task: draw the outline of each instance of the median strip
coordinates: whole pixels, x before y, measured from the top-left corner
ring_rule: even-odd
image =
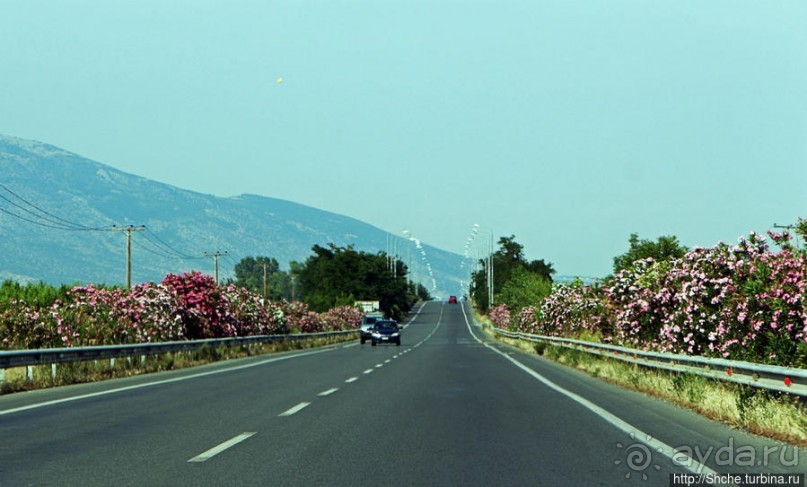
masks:
[[[189,463],[195,463],[204,462],[224,451],[256,434],[256,432],[245,432],[206,451],[195,457],[188,460]]]
[[[295,414],[311,404],[312,403],[306,402],[302,402],[297,405],[282,413],[278,416],[284,417],[291,416]]]

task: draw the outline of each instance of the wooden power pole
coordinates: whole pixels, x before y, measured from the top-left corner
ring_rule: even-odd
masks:
[[[121,231],[126,232],[127,241],[126,248],[127,259],[126,270],[126,283],[127,289],[131,289],[131,236],[132,232],[137,231],[144,231],[146,226],[142,226],[136,227],[131,225],[127,227],[119,227],[113,226],[113,231]]]
[[[218,252],[206,253],[205,252],[204,256],[209,257],[214,257],[215,265],[215,280],[217,286],[219,282],[219,268],[218,261],[219,257],[228,255],[228,252],[220,252],[216,251]]]

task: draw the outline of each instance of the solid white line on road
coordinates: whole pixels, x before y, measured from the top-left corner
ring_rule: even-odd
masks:
[[[407,325],[412,323],[419,315],[422,310],[425,306],[426,303],[424,301],[420,306],[415,315],[406,323]]]
[[[324,391],[318,394],[318,396],[323,397],[327,396],[334,393],[338,391],[338,388],[331,388],[331,389]]]
[[[0,411],[0,416],[47,406],[65,403],[90,398],[160,385],[188,380],[239,370],[255,367],[267,364],[321,353],[336,349],[332,348],[318,350],[264,360],[257,362],[200,373],[168,379],[155,381],[86,394],[43,402]]]
[[[406,353],[414,349],[412,348],[417,348],[421,345],[429,340],[435,333],[440,327],[442,322],[443,312],[445,305],[444,303],[440,309],[440,314],[437,323],[435,327],[431,332],[431,333],[418,343],[406,350]]]
[[[354,382],[358,380],[358,377],[352,377],[344,381],[347,383],[351,383]]]
[[[295,414],[311,404],[312,403],[306,402],[302,402],[297,405],[282,413],[278,416],[290,416]]]
[[[373,372],[375,370],[373,369],[368,369],[363,372],[365,374],[369,374]]]
[[[204,462],[216,455],[224,451],[256,434],[255,432],[245,432],[204,452],[199,455],[188,460],[188,462],[198,463],[199,462]]]
[[[606,410],[579,395],[561,387],[512,357],[478,338],[472,329],[463,306],[463,312],[468,330],[476,341],[500,355],[531,376],[551,389],[564,395],[588,409],[618,429],[629,434],[631,438],[644,443],[652,449],[666,456],[676,465],[683,466],[693,473],[717,476],[716,472],[693,458],[689,457],[647,434]]]

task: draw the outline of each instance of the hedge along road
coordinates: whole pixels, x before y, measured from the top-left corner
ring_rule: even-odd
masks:
[[[233,361],[213,367],[123,380],[0,398],[0,485],[56,484],[61,485],[433,485],[667,485],[671,473],[803,472],[805,463],[803,451],[746,435],[665,403],[594,380],[581,373],[489,341],[469,319],[461,304],[427,303],[403,333],[402,346],[353,343],[319,350]],[[751,450],[761,464],[748,465]]]

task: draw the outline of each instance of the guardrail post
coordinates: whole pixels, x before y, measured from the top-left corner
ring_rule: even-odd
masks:
[[[51,365],[52,379],[56,380],[57,370],[57,365],[56,363],[52,363]]]
[[[219,359],[220,349],[222,358],[230,356],[238,349],[222,348],[240,346],[249,353],[263,353],[274,349],[273,344],[287,343],[292,345],[301,340],[357,332],[353,330],[348,331],[290,335],[284,334],[259,336],[246,340],[239,338],[200,340],[190,340],[180,346],[175,343],[104,346],[30,350],[0,351],[0,383],[7,382],[5,368],[20,370],[25,367],[24,377],[30,381],[34,381],[34,367],[45,367],[51,364],[51,375],[55,379],[58,373],[58,364],[76,362],[81,365],[78,369],[87,373],[104,361],[109,360],[110,367],[114,367],[118,358],[126,357],[128,366],[136,364],[136,357],[140,355],[140,364],[144,368],[150,360],[155,361],[164,353],[175,353],[181,356],[194,357],[201,349],[213,360]],[[793,380],[802,377],[797,374]]]
[[[114,369],[115,365],[115,358],[113,357],[114,358],[110,358],[110,369]]]

